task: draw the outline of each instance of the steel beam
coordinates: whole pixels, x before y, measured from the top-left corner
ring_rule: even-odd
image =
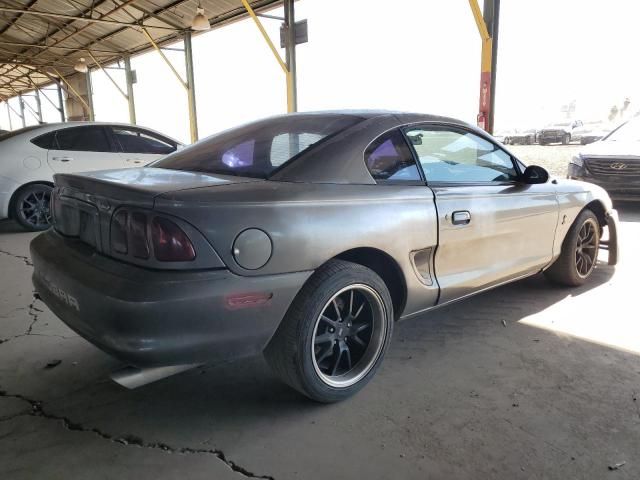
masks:
[[[489,113],[487,119],[487,130],[490,134],[494,132],[495,104],[497,64],[499,29],[500,0],[484,0],[484,4],[483,17],[492,40],[491,45],[491,65],[489,107]]]
[[[43,123],[42,107],[41,102],[40,94],[40,90],[36,88],[35,92],[35,96],[37,109],[38,119],[39,123]]]
[[[186,31],[184,38],[185,66],[186,66],[188,107],[189,114],[190,136],[192,143],[198,140],[198,134],[197,115],[195,91],[192,45],[191,40],[191,31]]]
[[[87,95],[89,111],[89,121],[95,121],[95,117],[93,101],[93,96],[91,76],[91,70],[89,69],[85,75],[86,81]]]
[[[287,85],[290,107],[289,112],[297,112],[297,77],[296,58],[295,19],[294,0],[284,0],[284,6],[286,33],[285,42],[287,71]]]
[[[23,10],[15,8],[0,7],[0,12],[18,13],[23,15],[25,14],[44,17],[59,18],[74,21],[93,23],[97,23],[138,29],[145,26],[143,24],[123,22],[112,20],[106,20],[102,18],[96,18],[80,16],[76,16],[50,12],[30,10]],[[176,28],[163,26],[147,26],[149,28],[174,31],[178,31]]]
[[[294,110],[294,98],[292,76],[287,63],[282,59],[275,46],[262,24],[262,23],[253,9],[250,5],[247,0],[241,0],[243,5],[252,19],[270,49],[276,60],[285,74],[287,97],[287,112],[292,113]]]
[[[13,130],[12,120],[11,115],[11,110],[9,105],[9,101],[7,98],[5,101],[7,108],[7,112],[9,124],[9,130]]]
[[[491,67],[496,64],[493,55],[494,48],[493,45],[494,40],[493,35],[493,20],[490,26],[486,20],[487,17],[493,18],[495,10],[493,6],[497,3],[499,6],[499,0],[485,0],[484,5],[484,17],[479,7],[478,0],[468,0],[478,28],[482,43],[481,60],[481,71],[479,105],[479,111],[477,119],[478,126],[490,133],[493,133],[493,104],[492,93],[495,87],[493,83],[495,76]]]
[[[24,101],[21,94],[18,94],[20,113],[20,117],[22,121],[22,127],[26,127],[25,109],[24,102]]]
[[[65,122],[66,121],[64,109],[64,102],[62,88],[60,80],[59,79],[56,83],[59,106],[58,110],[59,110],[61,118],[61,122]]]
[[[133,83],[133,73],[131,69],[130,56],[124,56],[125,73],[127,92],[127,97],[130,123],[136,124],[136,117],[134,96]]]

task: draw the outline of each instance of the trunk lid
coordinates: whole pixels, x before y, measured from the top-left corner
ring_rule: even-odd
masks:
[[[166,193],[195,189],[262,181],[261,179],[216,175],[156,168],[144,167],[124,169],[99,171],[79,174],[58,174],[54,176],[55,188],[52,197],[52,209],[55,229],[64,236],[78,239],[83,243],[102,253],[108,252],[110,226],[113,213],[122,205],[144,209],[153,209],[156,196]]]

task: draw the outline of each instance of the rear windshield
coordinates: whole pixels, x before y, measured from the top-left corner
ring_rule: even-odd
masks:
[[[359,116],[340,114],[297,114],[270,118],[234,128],[212,136],[167,156],[160,160],[149,165],[158,168],[260,178],[268,178],[270,174],[300,153],[305,151],[324,139],[340,132],[363,120]]]

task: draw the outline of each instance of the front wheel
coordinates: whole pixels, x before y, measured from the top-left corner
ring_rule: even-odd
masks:
[[[600,239],[600,226],[596,216],[590,209],[586,209],[581,212],[568,232],[563,243],[561,254],[551,267],[545,271],[546,277],[557,283],[568,286],[578,286],[584,284],[591,275],[596,266]]]
[[[26,229],[30,231],[40,231],[48,229],[51,221],[50,202],[52,187],[45,184],[31,184],[18,191],[13,202],[13,210],[12,215],[15,220]]]
[[[381,362],[391,339],[393,327],[393,305],[388,289],[383,281],[375,272],[359,264],[338,260],[331,260],[317,271],[307,282],[299,292],[265,352],[265,357],[274,371],[285,383],[314,400],[327,403],[339,401],[356,393],[373,377]]]

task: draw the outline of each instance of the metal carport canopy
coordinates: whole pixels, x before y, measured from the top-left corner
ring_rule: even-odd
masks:
[[[89,69],[95,69],[122,60],[126,63],[130,56],[181,40],[190,43],[191,25],[198,6],[202,7],[212,28],[248,16],[249,12],[243,0],[3,0],[0,4],[0,101],[58,82],[70,97],[75,97],[91,110],[86,99],[82,99],[66,80],[77,73],[73,67],[83,57]],[[279,6],[284,0],[254,0],[247,2],[251,10],[259,11]],[[187,78],[182,80],[183,85],[189,91],[189,60],[187,60]]]
[[[42,120],[40,89],[47,84],[57,83],[61,120],[65,120],[61,89],[65,89],[68,96],[81,104],[83,115],[93,120],[90,74],[86,76],[86,95],[80,94],[68,80],[76,75],[78,60],[84,58],[88,69],[102,68],[122,95],[128,100],[130,120],[135,123],[135,105],[133,97],[133,81],[129,58],[133,55],[154,49],[158,51],[187,92],[191,137],[192,142],[198,139],[192,50],[191,46],[192,24],[197,7],[203,9],[211,27],[215,27],[248,16],[253,19],[285,74],[287,94],[287,108],[289,112],[297,110],[294,0],[0,0],[0,102],[19,95],[21,113],[15,112],[25,125],[25,105],[33,110],[20,96],[26,92],[35,91],[38,110],[35,114]],[[488,131],[492,131],[498,20],[500,0],[484,0],[484,19],[477,0],[468,0],[482,38],[482,65],[479,124]],[[255,13],[281,5],[285,6],[284,29],[286,58],[282,59]],[[182,77],[166,57],[160,47],[184,39],[186,78]],[[125,69],[126,92],[120,87],[102,66],[123,60]],[[7,101],[7,108],[13,109]]]

